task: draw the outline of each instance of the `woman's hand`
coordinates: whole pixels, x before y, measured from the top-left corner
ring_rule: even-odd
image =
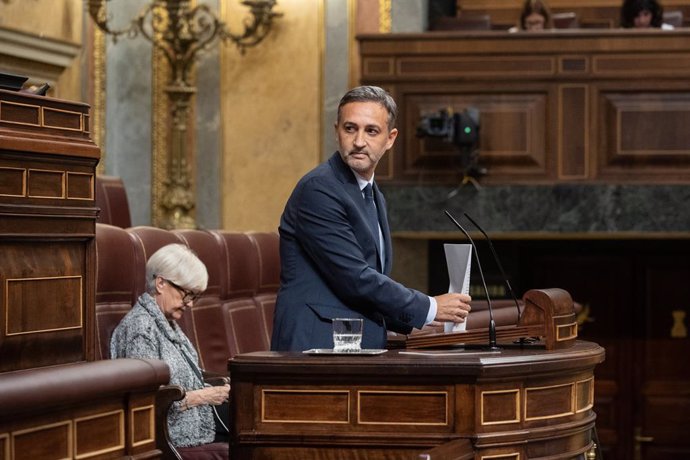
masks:
[[[229,397],[230,385],[227,384],[219,386],[212,386],[197,390],[187,391],[184,399],[182,405],[183,410],[193,407],[206,404],[213,405],[219,405],[227,402]]]

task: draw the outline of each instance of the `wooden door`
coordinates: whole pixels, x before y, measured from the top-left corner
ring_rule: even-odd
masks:
[[[690,437],[688,431],[690,424],[690,340],[687,336],[690,312],[690,266],[687,252],[673,255],[652,255],[644,259],[642,266],[641,300],[644,305],[643,314],[635,322],[641,338],[636,347],[635,372],[636,387],[634,406],[638,409],[635,415],[633,460],[678,460],[690,458]]]
[[[541,242],[525,253],[523,267],[533,267],[533,271],[526,268],[533,280],[523,282],[536,287],[557,286],[569,291],[574,301],[583,305],[579,317],[579,338],[594,341],[606,349],[606,360],[595,370],[595,411],[597,415],[596,423],[600,449],[607,460],[629,460],[632,454],[631,449],[632,443],[631,402],[633,387],[628,383],[632,381],[631,333],[634,316],[629,313],[635,302],[634,295],[630,288],[634,283],[634,271],[629,258],[621,249],[611,251],[604,242],[571,241],[567,242]]]

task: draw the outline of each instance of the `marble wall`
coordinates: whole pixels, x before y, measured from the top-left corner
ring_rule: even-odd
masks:
[[[617,233],[630,232],[642,233],[651,232],[687,232],[690,227],[690,212],[685,204],[690,200],[690,187],[681,185],[594,185],[564,184],[552,186],[496,186],[476,188],[468,184],[458,189],[442,187],[382,187],[388,201],[391,227],[398,232],[455,232],[456,228],[443,211],[448,209],[458,220],[464,211],[481,225],[485,231],[495,233],[536,232],[561,233],[610,233],[613,239]],[[469,223],[467,230],[474,230]]]

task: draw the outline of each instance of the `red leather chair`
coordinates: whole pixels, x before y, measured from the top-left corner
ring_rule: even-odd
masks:
[[[193,343],[199,353],[202,368],[211,373],[227,376],[227,362],[231,354],[229,346],[230,339],[225,324],[224,312],[220,295],[222,280],[226,279],[227,261],[219,247],[214,235],[207,231],[197,230],[176,230],[175,232],[197,255],[206,266],[209,276],[208,286],[202,297],[195,301],[193,307],[186,312],[180,325]]]
[[[224,313],[225,327],[228,332],[230,356],[247,352],[268,350],[270,345],[265,327],[264,320],[255,300],[255,296],[258,291],[260,275],[260,261],[256,246],[248,234],[220,231],[213,231],[214,236],[217,240],[227,264],[226,277],[221,282],[221,297]]]
[[[126,190],[123,182],[121,178],[113,176],[97,175],[95,183],[95,196],[96,206],[100,208],[100,212],[97,219],[97,222],[116,226],[122,228],[127,228],[131,226],[131,219]]]
[[[144,280],[144,265],[137,263],[137,255],[129,234],[124,229],[111,225],[96,223],[96,262],[97,268],[95,313],[96,325],[96,359],[110,359],[109,348],[110,338],[114,329],[130,309],[137,298],[143,291],[141,286]]]
[[[276,232],[267,233],[253,232],[248,235],[256,247],[259,263],[259,278],[255,300],[263,321],[266,334],[266,342],[270,349],[270,345],[277,292],[280,285],[280,266],[279,243],[279,236]]]

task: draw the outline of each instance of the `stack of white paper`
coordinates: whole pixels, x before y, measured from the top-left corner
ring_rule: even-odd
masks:
[[[444,244],[444,247],[450,282],[448,292],[453,293],[458,293],[469,294],[470,284],[472,244]],[[466,331],[466,321],[461,323],[456,323],[448,322],[444,324],[444,332],[451,332]]]

